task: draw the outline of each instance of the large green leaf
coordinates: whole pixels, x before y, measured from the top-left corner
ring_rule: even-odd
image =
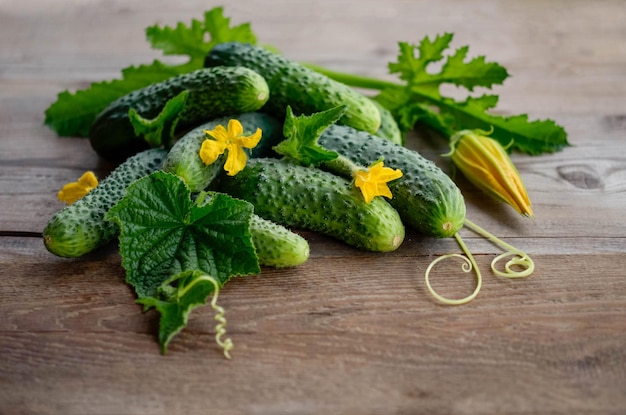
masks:
[[[123,266],[126,270],[128,283],[133,286],[139,297],[156,296],[158,287],[174,275],[187,270],[200,270],[215,278],[222,284],[234,276],[260,273],[260,268],[248,226],[254,208],[248,203],[223,194],[214,194],[208,202],[192,201],[190,191],[181,179],[172,174],[158,171],[137,181],[127,188],[125,196],[107,212],[106,218],[118,224],[120,228],[120,250]]]
[[[59,136],[70,136],[87,137],[91,126],[97,115],[115,100],[133,91],[167,79],[202,67],[204,58],[207,52],[218,43],[234,41],[256,43],[256,38],[248,23],[231,27],[229,18],[224,17],[222,7],[216,7],[204,13],[204,21],[192,20],[189,25],[179,22],[174,27],[153,25],[146,29],[146,36],[153,49],[160,49],[164,55],[174,55],[187,57],[187,61],[178,65],[169,65],[156,60],[152,64],[128,67],[122,70],[122,78],[109,81],[94,82],[88,88],[72,92],[68,90],[59,93],[57,99],[45,110],[45,124],[55,131]]]

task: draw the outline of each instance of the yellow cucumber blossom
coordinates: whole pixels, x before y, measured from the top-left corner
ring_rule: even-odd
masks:
[[[526,189],[518,172],[503,146],[495,140],[486,136],[491,132],[476,130],[463,130],[456,133],[451,140],[451,151],[447,154],[470,182],[484,192],[510,205],[521,214],[527,216],[533,216],[533,210]]]
[[[87,171],[76,181],[64,185],[57,195],[58,199],[68,204],[72,204],[87,194],[98,185],[98,180],[93,172]]]
[[[354,173],[354,183],[356,187],[360,189],[367,204],[376,196],[384,196],[391,199],[393,194],[386,183],[401,177],[403,173],[399,170],[385,167],[383,161],[378,161],[365,170],[359,170]]]
[[[243,136],[243,128],[240,122],[235,119],[231,119],[228,124],[227,130],[224,126],[218,125],[214,130],[204,130],[204,133],[213,138],[204,140],[201,146],[199,153],[201,160],[207,165],[214,163],[220,155],[227,151],[226,161],[224,167],[228,175],[234,176],[245,167],[247,160],[247,156],[244,148],[250,149],[255,147],[260,142],[262,133],[261,129],[257,128],[256,132],[249,136]]]

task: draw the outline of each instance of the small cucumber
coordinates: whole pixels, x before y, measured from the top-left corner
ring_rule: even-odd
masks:
[[[399,247],[404,238],[405,230],[397,211],[382,198],[376,198],[370,203],[365,203],[361,195],[348,180],[317,168],[305,167],[273,158],[249,159],[246,167],[235,176],[221,174],[215,183],[215,189],[252,203],[255,208],[255,214],[286,226],[316,231],[338,239],[358,248],[373,251],[385,252],[392,251]]]
[[[260,75],[249,69],[241,67],[215,67],[201,69],[185,74],[177,76],[132,92],[114,101],[98,115],[91,128],[89,135],[90,142],[94,150],[104,158],[119,162],[149,146],[142,136],[137,136],[129,117],[129,110],[134,109],[142,118],[151,119],[157,117],[168,101],[184,91],[190,91],[176,125],[177,133],[193,127],[207,120],[230,114],[256,111],[266,103],[269,95],[268,85]]]
[[[241,66],[249,68],[257,72],[266,79],[269,86],[270,96],[264,110],[279,118],[284,119],[288,104],[296,114],[309,114],[325,110],[342,105],[349,105],[348,109],[339,122],[358,129],[374,133],[380,128],[380,113],[374,104],[366,97],[345,84],[333,80],[328,77],[260,47],[243,43],[231,42],[219,44],[209,51],[205,59],[205,67],[226,66]]]
[[[253,214],[251,218],[250,227],[250,231],[260,265],[269,266],[277,268],[292,267],[299,265],[307,261],[310,251],[309,244],[303,237],[281,225]]]
[[[55,213],[48,223],[43,232],[43,238],[45,246],[51,253],[63,257],[79,257],[111,241],[119,233],[116,224],[104,220],[105,213],[122,198],[127,187],[134,181],[161,168],[162,163],[168,151],[161,149],[150,149],[139,153],[122,163],[105,178],[91,191],[81,199]]]
[[[388,202],[397,209],[405,224],[425,234],[438,237],[448,237],[453,235],[463,226],[466,210],[464,199],[459,189],[446,173],[431,161],[424,158],[417,152],[389,141],[346,126],[332,125],[323,132],[318,141],[323,147],[337,152],[359,165],[367,166],[382,158],[386,166],[403,171],[402,177],[388,184],[393,196]]]
[[[225,159],[223,156],[209,166],[205,165],[200,158],[199,153],[202,143],[207,137],[203,130],[210,130],[221,124],[226,127],[230,119],[234,118],[240,121],[246,134],[255,132],[258,127],[262,130],[262,138],[260,143],[250,151],[249,157],[264,157],[270,155],[274,155],[272,147],[284,139],[282,129],[282,123],[270,115],[258,112],[252,112],[217,119],[197,127],[187,133],[176,142],[169,152],[163,164],[163,170],[177,175],[184,180],[192,192],[198,192],[205,189],[222,171]]]
[[[281,225],[269,220],[262,218],[253,213],[250,220],[250,232],[252,240],[260,265],[278,268],[298,266],[303,263],[308,259],[310,251],[309,244],[303,237]],[[205,201],[200,204],[207,203],[216,192],[201,192],[199,196]]]

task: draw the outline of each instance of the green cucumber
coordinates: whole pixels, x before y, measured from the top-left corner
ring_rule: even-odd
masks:
[[[446,173],[431,161],[423,157],[417,152],[389,141],[346,126],[332,125],[321,134],[318,143],[327,149],[335,151],[359,165],[367,166],[383,158],[385,166],[403,171],[402,177],[393,181],[388,184],[393,196],[388,202],[396,208],[405,224],[425,234],[438,237],[448,237],[454,235],[464,225],[466,210],[465,201],[459,189]]]
[[[260,265],[275,267],[275,268],[292,267],[302,264],[308,259],[310,251],[309,244],[303,237],[281,225],[269,220],[264,219],[253,213],[250,223],[250,231]]]
[[[165,149],[149,149],[131,157],[120,165],[95,188],[81,199],[55,213],[43,231],[44,246],[52,253],[58,256],[72,258],[84,255],[109,242],[119,234],[119,227],[113,222],[104,220],[106,212],[124,196],[126,188],[133,182],[161,168],[164,159],[167,153]],[[279,225],[253,215],[250,224],[250,230],[260,264],[265,266],[282,267],[295,266],[307,261],[309,254],[309,246],[307,241],[299,235]]]
[[[278,268],[298,266],[303,263],[308,259],[310,251],[308,242],[300,235],[275,222],[262,218],[253,213],[250,220],[250,232],[252,240],[260,265]],[[198,194],[198,198],[202,200],[201,206],[209,202],[215,193],[210,191],[204,191]]]
[[[387,139],[399,145],[404,145],[404,137],[398,125],[396,120],[391,112],[375,100],[373,98],[372,101],[375,104],[379,111],[381,116],[381,123],[380,128],[376,131],[375,135],[379,137]]]
[[[260,143],[250,151],[249,157],[264,157],[270,155],[274,155],[272,147],[284,139],[282,131],[282,123],[270,115],[258,112],[252,112],[217,119],[197,127],[187,133],[175,143],[168,153],[163,165],[163,170],[177,175],[183,179],[192,192],[198,192],[206,188],[218,175],[222,171],[225,160],[223,156],[211,165],[205,165],[200,158],[199,153],[202,143],[207,137],[203,130],[210,130],[221,124],[226,127],[230,119],[234,118],[240,121],[244,129],[245,134],[253,133],[259,127],[262,131],[262,138]]]
[[[374,133],[380,128],[380,113],[374,104],[366,97],[345,84],[333,80],[328,77],[260,47],[244,43],[232,42],[219,44],[209,51],[205,59],[205,67],[226,66],[241,66],[249,68],[257,72],[267,80],[270,92],[270,97],[263,110],[283,120],[289,105],[295,114],[309,114],[325,110],[342,105],[349,105],[348,110],[338,122],[358,129]]]
[[[255,214],[286,226],[316,231],[343,241],[348,244],[365,250],[383,252],[392,251],[399,247],[404,238],[405,230],[397,211],[382,198],[376,198],[370,203],[365,203],[361,194],[348,180],[317,168],[303,166],[271,158],[249,159],[246,167],[235,176],[221,174],[214,183],[215,189],[252,203],[255,208]]]
[[[149,149],[132,156],[114,170],[86,195],[74,203],[65,207],[54,214],[43,231],[43,238],[45,246],[51,253],[63,257],[79,257],[111,241],[119,232],[116,224],[104,220],[105,213],[122,198],[127,187],[136,180],[161,168],[162,163],[167,153],[165,149]]]
[[[185,91],[189,92],[183,107],[174,125],[176,133],[191,128],[205,121],[229,114],[256,111],[266,103],[269,93],[268,85],[260,75],[249,69],[241,67],[216,67],[200,69],[186,74],[173,77],[132,92],[114,101],[98,115],[91,128],[89,135],[90,142],[94,150],[102,157],[114,161],[119,162],[136,153],[149,147],[143,136],[137,136],[128,114],[131,109],[144,119],[153,119],[157,117],[167,102]]]

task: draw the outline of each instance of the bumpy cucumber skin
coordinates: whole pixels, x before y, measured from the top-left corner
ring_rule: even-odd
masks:
[[[343,241],[352,246],[369,251],[386,252],[392,251],[399,247],[404,238],[405,230],[397,211],[381,198],[376,198],[369,204],[365,203],[361,195],[348,180],[317,168],[305,167],[270,158],[248,160],[247,166],[235,176],[220,175],[216,182],[216,189],[254,204],[256,214],[264,218],[287,226],[316,231]]]
[[[221,124],[226,127],[231,118],[240,120],[246,134],[255,132],[257,128],[262,128],[262,141],[248,153],[250,157],[263,157],[275,155],[271,148],[284,139],[282,131],[282,123],[272,116],[258,112],[252,112],[231,116],[222,117],[199,126],[190,131],[178,140],[170,150],[163,164],[163,170],[175,174],[183,179],[192,192],[198,192],[205,189],[221,173],[226,158],[222,155],[217,161],[210,165],[205,165],[200,158],[199,153],[202,143],[207,137],[203,130],[210,130]]]
[[[215,67],[201,69],[185,74],[177,76],[132,92],[114,101],[98,115],[91,128],[89,135],[90,142],[94,150],[103,158],[119,162],[149,146],[142,137],[136,136],[128,115],[131,108],[137,111],[142,117],[150,119],[158,115],[167,101],[186,90],[190,91],[188,98],[177,125],[177,131],[183,131],[207,120],[230,114],[256,111],[264,105],[269,96],[269,88],[263,77],[251,70],[241,67]]]
[[[54,214],[43,231],[44,246],[53,254],[63,257],[79,257],[109,242],[117,235],[118,229],[116,224],[104,220],[105,213],[124,196],[126,189],[132,182],[161,168],[164,159],[168,151],[161,149],[148,149],[130,158],[116,168],[89,193],[74,203],[65,207]]]
[[[251,216],[250,227],[250,231],[252,239],[260,264],[264,266],[269,266],[277,268],[294,267],[302,264],[307,261],[310,253],[310,248],[308,242],[303,237],[281,225],[269,220],[264,219],[255,214]]]
[[[329,109],[341,105],[349,105],[348,110],[338,122],[372,133],[378,130],[380,125],[380,114],[375,105],[366,97],[346,85],[333,80],[328,77],[260,47],[243,43],[231,42],[217,45],[208,53],[205,59],[205,67],[212,67],[221,65],[230,66],[243,66],[251,69],[262,75],[269,84],[270,96],[264,110],[281,119],[285,118],[286,106],[290,106],[295,114],[309,114]]]
[[[393,196],[389,203],[397,209],[405,224],[425,234],[437,237],[448,237],[453,235],[463,226],[466,210],[464,199],[459,189],[449,176],[431,161],[426,159],[415,151],[395,144],[387,140],[344,126],[333,125],[324,131],[318,141],[324,147],[335,151],[360,165],[367,166],[382,158],[386,166],[403,171],[402,177],[393,181],[388,184]]]
[[[392,113],[372,98],[372,102],[376,105],[380,113],[381,119],[381,123],[380,128],[376,131],[375,135],[379,137],[387,139],[399,145],[404,145],[404,138],[402,133]]]

